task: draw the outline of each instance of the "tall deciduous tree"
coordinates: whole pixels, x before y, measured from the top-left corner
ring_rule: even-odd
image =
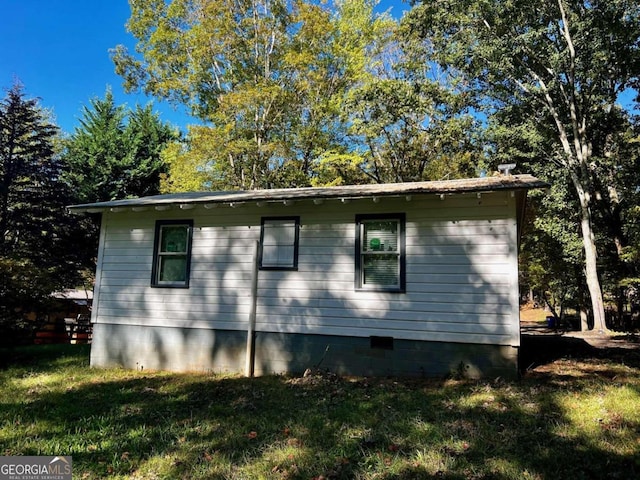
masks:
[[[534,120],[536,128],[554,131],[558,166],[569,176],[577,197],[585,265],[585,275],[591,299],[595,329],[605,330],[604,306],[597,261],[596,236],[593,213],[598,196],[599,160],[594,151],[606,152],[606,145],[596,145],[601,140],[596,133],[601,122],[608,122],[620,94],[637,83],[640,73],[640,5],[634,0],[601,0],[591,1],[557,0],[548,2],[485,0],[440,0],[425,2],[413,9],[405,21],[416,36],[431,41],[434,56],[438,61],[464,75],[470,86],[497,110],[505,105],[519,107],[518,119]]]
[[[522,270],[536,269],[541,272],[546,269],[546,275],[536,275],[539,280],[552,280],[560,289],[576,291],[583,320],[590,309],[587,295],[580,289],[585,289],[584,268],[575,269],[574,264],[583,267],[579,209],[574,208],[579,202],[568,172],[558,167],[562,153],[557,148],[552,128],[542,129],[531,119],[523,123],[519,108],[506,107],[492,115],[487,137],[492,145],[492,156],[495,161],[503,163],[516,162],[521,168],[549,181],[553,188],[545,195],[532,194],[533,203],[537,205],[535,221],[524,236]],[[599,124],[595,133],[593,160],[598,169],[592,212],[598,248],[598,263],[601,270],[602,287],[606,297],[617,305],[618,318],[609,317],[615,327],[622,326],[621,317],[626,305],[633,302],[632,278],[638,267],[626,253],[632,250],[634,223],[632,211],[637,204],[637,194],[640,183],[640,145],[636,140],[634,118],[619,107],[609,113],[609,121]],[[553,290],[553,285],[538,281],[535,288]]]
[[[424,41],[407,34],[395,24],[389,31],[388,41],[384,44],[376,70],[364,83],[351,91],[345,109],[350,117],[350,133],[354,143],[361,144],[366,152],[367,167],[366,172],[378,182],[402,182],[465,177],[474,174],[482,153],[475,140],[475,135],[479,130],[479,125],[470,113],[469,95],[455,88],[455,79],[427,60],[430,52]]]
[[[136,38],[138,55],[133,55],[120,45],[112,52],[117,72],[125,78],[125,86],[130,89],[143,88],[147,93],[186,104],[207,125],[191,128],[186,145],[173,148],[169,155],[173,170],[187,172],[181,165],[192,165],[196,158],[189,152],[196,151],[203,154],[197,177],[207,177],[205,182],[209,188],[260,188],[308,185],[312,176],[313,162],[323,150],[345,150],[345,118],[341,114],[346,89],[362,80],[370,58],[367,54],[382,21],[373,16],[373,3],[369,0],[339,1],[334,4],[336,12],[317,2],[274,0],[174,0],[170,2],[147,0],[132,0],[128,28]],[[180,188],[181,180],[169,178],[168,188]]]

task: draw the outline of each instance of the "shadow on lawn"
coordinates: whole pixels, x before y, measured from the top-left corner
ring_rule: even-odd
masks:
[[[0,348],[0,371],[8,368],[35,369],[40,372],[56,369],[60,368],[66,364],[72,363],[76,364],[84,362],[88,368],[89,364],[89,357],[91,345],[87,344],[72,345],[66,344],[55,344],[51,345],[33,345],[24,347],[12,348]]]
[[[606,342],[599,342],[596,336],[592,338],[591,342],[602,345],[595,346],[584,338],[572,335],[548,334],[523,334],[521,335],[520,366],[520,371],[524,373],[537,367],[550,364],[559,359],[590,360],[606,359],[635,368],[640,368],[640,346],[637,335],[627,335],[607,338]]]
[[[120,380],[100,380],[100,370],[85,384],[71,384],[67,390],[37,392],[25,402],[21,399],[3,406],[9,418],[19,418],[22,424],[42,424],[48,427],[39,432],[39,445],[59,445],[63,451],[45,452],[34,443],[19,455],[71,454],[78,477],[93,479],[115,474],[143,478],[156,474],[164,478],[247,478],[247,471],[269,472],[267,478],[367,478],[377,471],[377,478],[505,479],[526,476],[533,478],[630,478],[640,474],[635,456],[615,454],[600,446],[587,431],[572,430],[570,435],[561,433],[571,427],[570,413],[559,401],[553,386],[539,381],[481,383],[442,381],[345,378],[323,374],[300,378],[273,376],[253,379],[171,374],[160,375],[134,372]],[[640,423],[605,417],[599,427],[611,441],[636,441]],[[569,388],[580,392],[587,386],[579,378]],[[17,424],[13,441],[17,443],[22,432]],[[12,438],[3,439],[10,447]]]

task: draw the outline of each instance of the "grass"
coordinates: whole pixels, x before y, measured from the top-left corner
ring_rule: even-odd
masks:
[[[230,376],[88,368],[87,346],[40,346],[6,352],[4,366],[0,371],[0,455],[73,455],[74,478],[187,479],[422,479],[551,479],[634,478],[640,474],[640,363],[635,353],[612,359],[590,358],[562,358],[531,372],[518,382],[341,378],[329,375],[314,375],[303,378],[274,376],[252,379]]]

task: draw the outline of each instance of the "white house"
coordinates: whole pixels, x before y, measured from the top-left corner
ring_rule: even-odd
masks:
[[[120,365],[131,368],[244,372],[259,374],[302,371],[315,367],[345,374],[435,376],[459,371],[474,376],[516,376],[520,342],[517,261],[520,224],[528,190],[548,186],[530,175],[517,175],[434,182],[312,188],[174,194],[71,206],[71,212],[102,213],[102,222],[92,315],[93,331],[92,366]]]

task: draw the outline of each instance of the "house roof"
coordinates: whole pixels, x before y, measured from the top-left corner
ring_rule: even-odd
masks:
[[[314,187],[241,191],[189,192],[75,205],[69,206],[69,210],[75,213],[96,213],[108,210],[117,211],[121,210],[154,207],[161,210],[174,204],[186,209],[196,205],[237,204],[251,202],[263,203],[274,202],[283,202],[299,200],[350,199],[381,197],[406,196],[418,194],[445,194],[488,192],[506,190],[527,190],[539,188],[548,188],[548,184],[530,175],[500,175],[488,177],[438,181],[338,186],[330,187]]]

